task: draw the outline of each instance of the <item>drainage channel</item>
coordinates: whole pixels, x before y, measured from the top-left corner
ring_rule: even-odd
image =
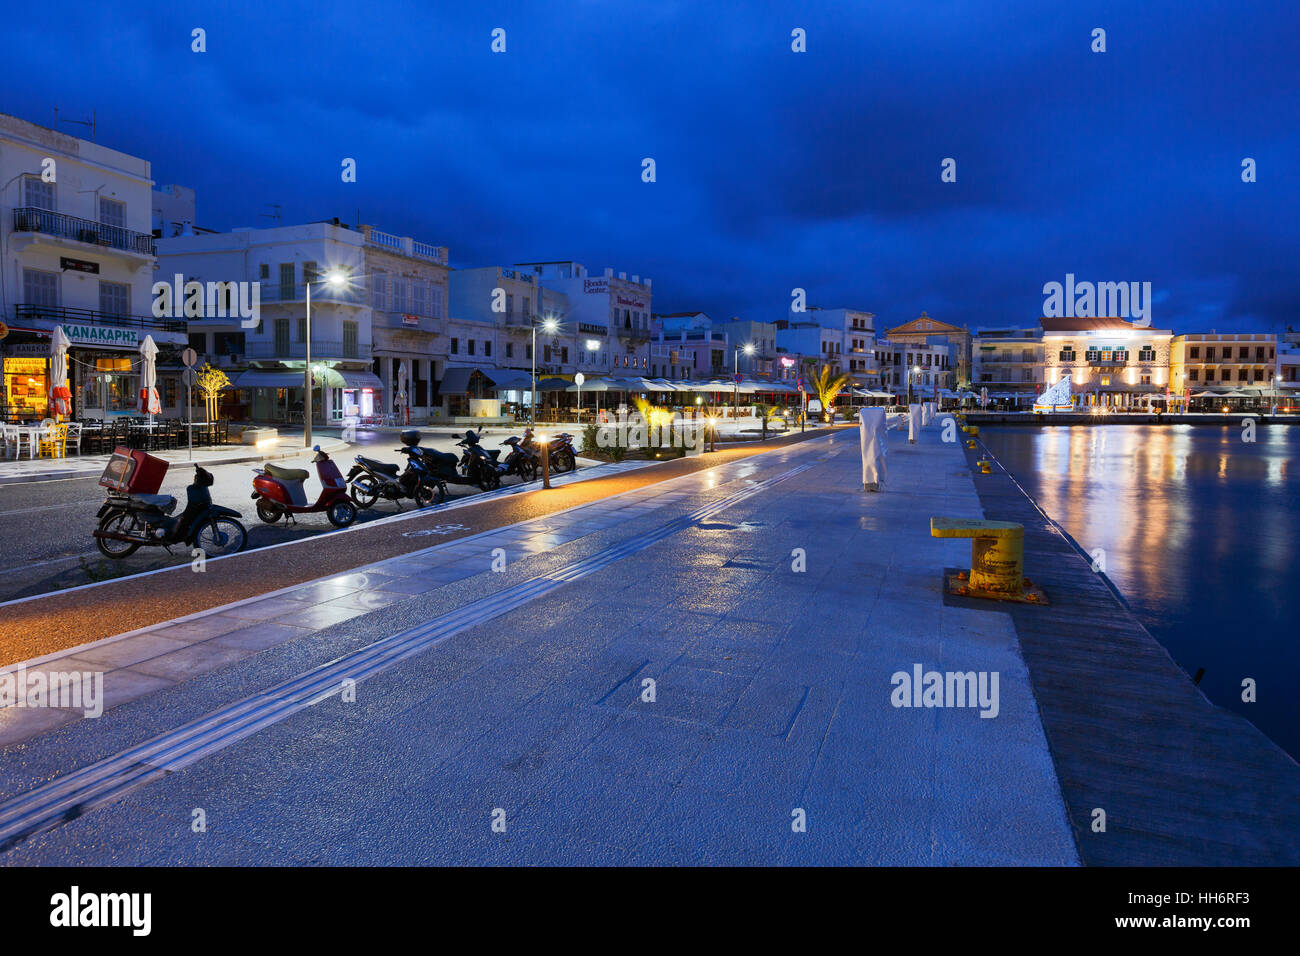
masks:
[[[342,691],[348,682],[358,682],[375,675],[453,635],[488,622],[664,540],[815,466],[808,462],[747,487],[656,528],[595,553],[551,573],[508,588],[433,619],[423,625],[380,640],[273,687],[225,707],[135,747],[47,783],[0,806],[0,851],[117,799],[153,779],[181,769]]]

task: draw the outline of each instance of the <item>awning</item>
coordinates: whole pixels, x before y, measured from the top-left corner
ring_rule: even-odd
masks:
[[[500,370],[491,376],[496,391],[532,390],[532,377],[530,373],[519,370]]]
[[[284,370],[267,370],[249,369],[238,375],[232,383],[232,387],[240,389],[263,388],[302,388],[304,383],[304,371]]]
[[[482,372],[491,380],[491,373],[499,370],[492,368],[481,368],[474,366],[467,367],[449,367],[445,369],[438,387],[440,394],[464,394],[468,392],[471,376],[476,370]]]

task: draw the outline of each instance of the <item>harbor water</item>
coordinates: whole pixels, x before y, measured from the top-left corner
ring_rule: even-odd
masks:
[[[1145,625],[1189,674],[1205,669],[1200,686],[1210,699],[1245,716],[1293,756],[1300,754],[1300,468],[1300,427],[1258,426],[1252,436],[1240,425],[1112,425],[1060,427],[982,426],[979,435],[997,459],[1054,519],[1095,559]],[[1243,702],[1243,681],[1255,681],[1257,702]]]

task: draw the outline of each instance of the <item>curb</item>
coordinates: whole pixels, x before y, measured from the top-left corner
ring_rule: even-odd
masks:
[[[67,470],[47,472],[34,475],[10,476],[0,475],[0,485],[34,483],[58,480],[92,478],[97,477],[100,472],[95,470]],[[202,465],[222,465],[292,458],[304,453],[308,449],[295,449],[290,451],[284,451],[267,454],[260,454],[253,451],[247,454],[233,453],[232,457],[204,460],[193,462]],[[321,449],[331,455],[348,450],[352,445],[337,439],[332,439],[327,442],[319,442]],[[190,465],[189,460],[169,461],[171,465]]]

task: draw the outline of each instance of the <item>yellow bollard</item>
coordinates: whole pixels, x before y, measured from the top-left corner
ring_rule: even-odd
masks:
[[[978,436],[979,432],[979,427],[976,425],[970,425],[966,428],[968,433],[973,436]]]
[[[981,459],[976,463],[980,469],[981,474],[988,475],[992,474],[991,468],[992,460],[985,459]]]
[[[941,538],[972,538],[971,568],[969,572],[959,571],[944,578],[948,592],[957,596],[986,598],[1040,604],[1048,604],[1044,593],[1023,576],[1024,527],[1020,523],[969,519],[931,517],[931,536]]]
[[[966,442],[966,447],[973,450],[976,446],[976,441],[973,439],[968,439]]]

